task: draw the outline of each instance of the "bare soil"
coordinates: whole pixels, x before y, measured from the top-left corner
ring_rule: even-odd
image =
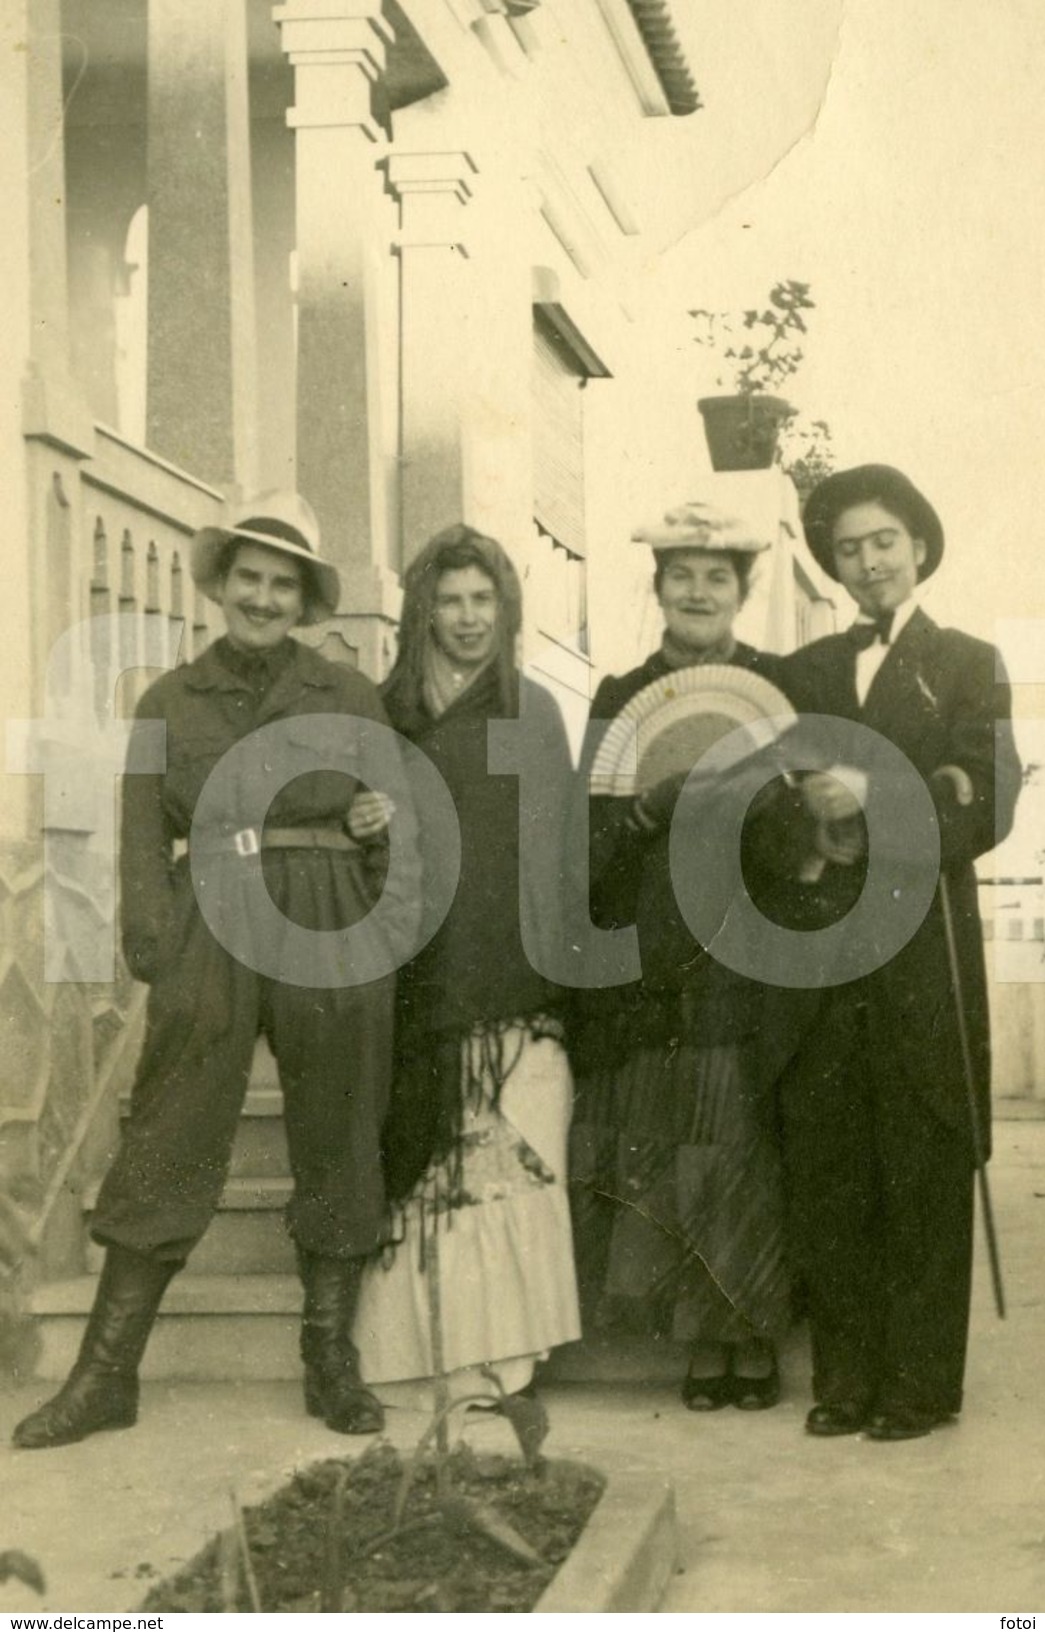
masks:
[[[265,1612],[525,1612],[531,1610],[574,1545],[605,1487],[601,1474],[580,1464],[550,1460],[532,1471],[514,1457],[479,1457],[460,1444],[447,1462],[449,1503],[438,1500],[434,1464],[422,1463],[397,1531],[392,1514],[407,1459],[381,1441],[359,1458],[324,1461],[303,1469],[262,1505],[244,1509],[244,1529],[260,1609]],[[154,1586],[141,1607],[146,1611],[249,1611],[252,1606],[239,1543],[230,1535],[214,1537],[178,1574]],[[476,1530],[465,1515],[477,1505],[506,1523],[540,1558],[528,1562]]]

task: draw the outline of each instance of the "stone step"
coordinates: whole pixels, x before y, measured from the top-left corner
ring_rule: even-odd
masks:
[[[298,1378],[301,1373],[298,1340],[301,1287],[295,1276],[262,1274],[204,1275],[184,1273],[172,1280],[150,1339],[141,1371],[142,1378],[194,1381],[222,1379],[283,1380]],[[35,1374],[42,1380],[59,1381],[66,1377],[76,1357],[97,1284],[95,1275],[44,1284],[33,1294],[32,1305],[41,1339],[41,1351]]]
[[[214,1276],[295,1273],[294,1250],[283,1221],[283,1212],[291,1192],[290,1178],[280,1177],[235,1177],[228,1179],[218,1212],[191,1257],[192,1275]],[[86,1253],[87,1268],[94,1273],[100,1271],[105,1249],[90,1241]],[[89,1227],[96,1190],[85,1195],[85,1225]]]
[[[296,1274],[203,1274],[192,1268],[173,1278],[147,1348],[141,1376],[161,1380],[283,1380],[299,1378],[298,1329],[302,1293]],[[541,1370],[541,1380],[554,1383],[679,1384],[686,1371],[687,1347],[664,1339],[592,1338],[557,1349]],[[75,1359],[98,1282],[94,1274],[39,1286],[30,1302],[41,1338],[41,1351],[35,1374],[42,1380],[63,1381]]]
[[[234,1141],[229,1174],[234,1177],[259,1176],[274,1177],[290,1173],[283,1119],[283,1098],[278,1086],[252,1086],[248,1092]],[[129,1111],[129,1094],[121,1097],[121,1116],[126,1117]]]

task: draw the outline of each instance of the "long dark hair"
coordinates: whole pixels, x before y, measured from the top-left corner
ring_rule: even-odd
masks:
[[[522,616],[521,585],[515,568],[501,544],[463,523],[453,525],[433,536],[406,570],[397,660],[381,691],[393,725],[405,731],[423,718],[422,697],[425,652],[432,637],[432,619],[439,580],[447,572],[475,567],[491,580],[497,593],[497,640],[492,666],[496,682],[497,712],[504,717],[518,714],[519,694],[516,647]]]

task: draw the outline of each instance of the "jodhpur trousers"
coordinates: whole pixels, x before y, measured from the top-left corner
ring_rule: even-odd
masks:
[[[267,978],[240,964],[214,940],[194,905],[182,909],[176,952],[163,960],[150,990],[145,1041],[118,1153],[102,1187],[91,1229],[96,1240],[164,1259],[182,1260],[204,1233],[221,1197],[258,1035],[264,1033],[276,1058],[285,1104],[285,1120],[293,1187],[286,1223],[295,1241],[308,1252],[344,1258],[367,1254],[385,1238],[385,1202],[379,1140],[389,1098],[394,975],[360,986],[308,989]]]

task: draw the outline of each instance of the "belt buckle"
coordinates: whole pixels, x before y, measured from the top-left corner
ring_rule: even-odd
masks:
[[[251,826],[238,831],[232,836],[233,847],[239,856],[245,858],[259,854],[261,847],[259,831]]]

